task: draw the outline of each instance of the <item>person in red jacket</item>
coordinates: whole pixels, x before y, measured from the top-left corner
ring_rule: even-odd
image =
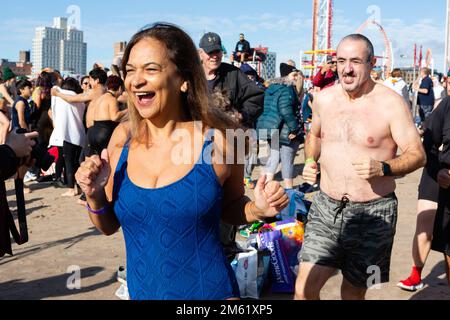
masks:
[[[337,59],[336,54],[332,56],[327,56],[327,61],[320,69],[320,70],[314,78],[313,81],[313,85],[321,89],[321,90],[325,89],[334,85],[338,79],[337,72]]]

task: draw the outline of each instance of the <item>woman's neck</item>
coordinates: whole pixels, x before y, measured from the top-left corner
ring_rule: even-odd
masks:
[[[166,141],[172,137],[175,131],[186,127],[186,123],[190,121],[180,113],[176,115],[172,115],[169,117],[161,118],[163,117],[158,117],[153,119],[149,119],[145,120],[145,124],[149,131],[150,136],[154,142],[157,141]]]

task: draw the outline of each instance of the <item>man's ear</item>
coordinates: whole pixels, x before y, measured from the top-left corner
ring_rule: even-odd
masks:
[[[187,93],[189,88],[188,82],[186,81],[185,80],[182,84],[180,89],[183,93]]]
[[[377,57],[373,57],[371,63],[372,67],[375,67],[377,63]]]

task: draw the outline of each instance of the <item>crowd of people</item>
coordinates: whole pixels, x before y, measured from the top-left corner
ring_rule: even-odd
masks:
[[[34,79],[18,79],[10,69],[4,68],[0,88],[0,157],[23,157],[30,154],[32,148],[41,147],[54,165],[54,173],[41,161],[29,162],[25,180],[52,181],[55,187],[66,188],[64,197],[80,197],[79,202],[86,206],[93,224],[105,235],[112,235],[122,228],[126,245],[128,290],[132,299],[239,299],[239,290],[227,256],[227,248],[233,244],[237,226],[273,218],[289,203],[288,192],[296,188],[294,162],[302,144],[305,150],[304,181],[318,189],[306,226],[295,295],[295,299],[319,299],[321,289],[338,268],[343,274],[342,299],[364,299],[368,287],[368,267],[379,266],[382,282],[389,282],[390,261],[398,213],[395,179],[425,166],[419,187],[417,229],[413,243],[413,268],[411,276],[399,283],[399,287],[413,291],[422,288],[421,273],[430,249],[444,253],[450,286],[450,213],[449,106],[450,78],[432,79],[430,69],[422,68],[420,79],[410,87],[403,79],[401,69],[395,69],[386,75],[374,70],[376,63],[373,46],[369,39],[359,34],[350,35],[341,40],[337,49],[310,79],[305,76],[291,59],[280,64],[280,78],[264,79],[246,62],[252,49],[242,33],[230,64],[223,62],[224,48],[219,33],[206,32],[197,45],[180,27],[167,23],[156,23],[144,27],[132,37],[121,60],[108,70],[97,63],[88,75],[80,78],[63,78],[57,70],[45,69]],[[252,180],[261,141],[267,141],[270,152],[260,179]],[[239,159],[235,136],[229,137],[227,129],[257,132],[245,140],[245,158]],[[188,160],[181,164],[170,160],[179,148]],[[244,187],[253,189],[254,201],[246,197]],[[2,168],[1,177],[10,176],[14,171]],[[282,184],[275,179],[281,162]],[[189,139],[173,139],[181,130]],[[20,141],[17,132],[27,132]],[[414,122],[416,104],[419,119]]]
[[[11,130],[15,131],[19,129],[29,132],[34,131],[38,132],[37,147],[47,151],[47,157],[53,159],[48,165],[40,166],[40,159],[31,167],[23,178],[26,184],[33,181],[44,182],[52,180],[55,187],[68,189],[62,197],[73,197],[82,195],[74,179],[75,173],[86,156],[101,152],[108,144],[114,130],[121,120],[127,117],[126,98],[121,96],[124,91],[123,81],[119,76],[108,74],[104,69],[95,68],[86,76],[76,79],[72,77],[63,78],[59,71],[48,68],[44,69],[35,79],[19,78],[8,68],[3,68],[2,77],[0,104],[2,108],[1,120],[2,142],[6,139],[7,133]],[[26,194],[32,191],[26,188]]]

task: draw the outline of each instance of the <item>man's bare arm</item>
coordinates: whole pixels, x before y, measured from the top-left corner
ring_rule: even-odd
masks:
[[[20,101],[16,104],[16,109],[17,111],[19,124],[22,129],[24,129],[29,130],[28,126],[25,120],[25,106],[24,102]]]
[[[90,91],[86,93],[82,93],[77,95],[70,95],[64,94],[55,89],[51,89],[53,90],[51,91],[53,96],[56,96],[64,100],[69,103],[87,103],[92,101],[95,97],[95,93],[94,91]]]
[[[3,96],[5,100],[6,99],[11,106],[14,104],[14,100],[6,89],[6,87],[4,86],[0,86],[0,92]]]
[[[313,158],[316,162],[319,160],[321,152],[321,122],[319,102],[315,99],[313,103],[313,109],[312,107],[313,112],[312,123],[310,132],[307,137],[305,144],[305,159],[309,159]]]
[[[109,103],[109,111],[111,120],[115,122],[120,122],[123,118],[128,112],[128,110],[119,111],[119,104],[117,100],[115,99]]]
[[[124,93],[117,99],[119,103],[124,104],[126,104],[128,100],[128,95],[126,91],[124,91]]]
[[[401,155],[394,159],[385,162],[390,165],[392,173],[397,176],[405,175],[415,171],[420,168],[425,166],[426,162],[426,155],[418,132],[411,118],[411,114],[407,105],[402,98],[395,96],[395,105],[401,105],[401,107],[396,107],[392,108],[393,112],[391,118],[390,128],[392,136],[402,153]]]

